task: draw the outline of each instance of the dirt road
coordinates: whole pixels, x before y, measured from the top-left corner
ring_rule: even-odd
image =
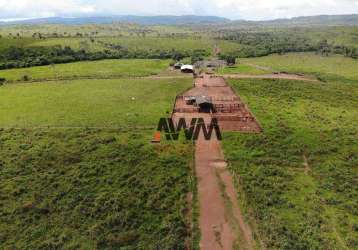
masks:
[[[229,218],[226,214],[226,208],[221,190],[219,177],[217,173],[217,169],[214,164],[224,163],[224,158],[221,149],[220,143],[216,138],[208,141],[204,140],[202,133],[196,143],[195,156],[196,171],[198,182],[198,189],[200,209],[199,226],[200,226],[201,234],[200,249],[232,249],[236,238],[236,234],[232,229],[228,220]]]
[[[253,242],[251,229],[244,221],[236,196],[237,195],[235,190],[230,172],[226,168],[227,165],[222,151],[220,141],[215,138],[208,141],[201,135],[196,143],[195,158],[196,172],[198,180],[198,188],[200,211],[199,223],[201,234],[200,248],[204,250],[214,250],[218,249],[231,250],[236,245],[243,249],[253,249]]]
[[[259,75],[239,74],[228,74],[220,75],[226,78],[237,79],[277,79],[294,80],[301,81],[318,82],[318,80],[313,78],[310,78],[306,76],[302,76],[294,74],[291,74],[280,73],[276,74],[269,74]]]
[[[215,136],[209,140],[205,140],[202,132],[195,144],[195,165],[198,182],[199,218],[199,225],[201,233],[200,248],[204,250],[229,250],[233,249],[237,246],[241,249],[254,249],[255,245],[250,227],[245,222],[237,198],[237,192],[234,186],[231,174],[228,170],[224,155],[222,150],[221,143]],[[218,118],[220,127],[225,130],[241,131],[246,132],[257,132],[262,130],[248,109],[223,78],[205,75],[195,80],[195,87],[177,98],[172,118],[177,123],[179,118],[185,118],[189,123],[192,118],[203,118],[207,126],[213,117]],[[188,104],[184,101],[187,96],[209,96],[213,101],[214,106],[217,110],[213,113],[201,113],[199,108]]]

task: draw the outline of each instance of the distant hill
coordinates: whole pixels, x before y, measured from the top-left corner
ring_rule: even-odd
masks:
[[[66,24],[70,25],[77,24],[107,24],[116,22],[129,23],[133,23],[143,25],[208,25],[212,24],[217,25],[225,25],[237,27],[244,26],[242,27],[261,26],[299,26],[320,25],[324,26],[343,25],[358,25],[358,14],[353,14],[351,15],[328,15],[312,16],[298,17],[287,19],[280,19],[265,21],[253,21],[239,20],[233,21],[229,19],[215,16],[197,16],[193,15],[173,16],[168,15],[166,16],[137,16],[133,15],[117,16],[91,17],[68,18],[60,17],[54,17],[8,22],[0,22],[0,24]]]
[[[331,26],[338,25],[336,26],[345,25],[358,25],[358,14],[353,14],[351,15],[328,15],[310,16],[296,17],[288,19],[278,19],[266,21],[248,21],[242,20],[234,21],[230,24],[242,25],[257,26],[310,26],[314,25]]]
[[[127,15],[125,16],[119,16],[97,17],[66,18],[60,17],[55,17],[35,19],[24,20],[20,21],[6,22],[2,22],[2,24],[69,24],[67,25],[76,24],[105,24],[117,22],[129,23],[133,23],[143,25],[178,25],[201,24],[221,24],[230,22],[231,20],[225,18],[213,16],[196,16],[192,15],[176,16],[143,16]]]

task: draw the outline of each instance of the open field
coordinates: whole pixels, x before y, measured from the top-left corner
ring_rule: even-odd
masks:
[[[75,50],[78,50],[83,49],[87,51],[94,52],[102,51],[106,48],[103,45],[96,42],[93,42],[88,38],[69,37],[71,38],[49,38],[42,40],[37,40],[27,45],[27,47],[40,47],[59,46],[66,47],[66,46],[70,47]]]
[[[170,80],[166,79],[162,80],[156,79],[115,79],[111,80],[81,80],[50,83],[42,83],[38,84],[34,83],[7,85],[1,86],[0,97],[0,127],[19,127],[24,128],[41,126],[64,127],[124,127],[147,126],[156,127],[159,118],[167,115],[166,112],[171,112],[173,100],[175,99],[176,94],[188,88],[192,85],[192,79],[176,79]]]
[[[243,58],[266,56],[276,53],[301,52],[314,52],[320,55],[333,55],[338,54],[353,58],[358,58],[357,31],[357,27],[284,27],[276,28],[268,27],[246,28],[239,26],[175,26],[146,26],[123,24],[97,25],[92,24],[84,25],[13,25],[0,27],[0,55],[0,68],[5,69],[55,64],[78,61],[105,59],[141,58],[154,59],[174,59],[186,57],[194,61],[204,57],[218,56],[224,58],[231,56]],[[244,69],[237,68],[239,72]],[[336,76],[330,75],[331,79]]]
[[[226,156],[230,163],[230,167],[238,182],[238,194],[248,216],[256,221],[256,232],[269,249],[356,249],[358,245],[357,238],[358,212],[357,167],[357,148],[358,131],[356,125],[358,121],[357,101],[358,89],[356,84],[312,83],[278,80],[230,80],[231,84],[249,106],[260,122],[264,130],[263,134],[251,134],[225,133],[223,142]]]
[[[0,69],[0,104],[0,249],[184,249],[197,250],[200,242],[210,250],[215,245],[218,249],[233,246],[243,249],[358,249],[358,127],[358,72],[357,27],[286,26],[258,27],[233,22],[221,25],[145,26],[117,23],[105,25],[0,25]],[[222,142],[217,140],[205,141],[202,134],[194,145],[192,140],[166,141],[163,132],[161,143],[151,144],[159,119],[171,116],[173,109],[188,118],[203,116],[206,120],[217,117],[224,137]],[[170,62],[179,61],[189,64],[211,58],[231,61],[236,58],[237,65],[212,70],[217,74],[230,78],[228,87],[222,78],[208,75],[196,78],[194,89],[192,75],[169,69]],[[199,107],[188,103],[185,97],[200,96],[209,100],[217,112],[210,114],[199,113]],[[249,121],[257,126],[250,129]],[[241,131],[258,133],[248,134]]]
[[[259,75],[263,74],[272,73],[268,70],[266,70],[255,67],[250,65],[244,64],[243,64],[239,62],[239,63],[234,66],[228,67],[222,67],[217,70],[217,72],[219,75],[230,74],[246,74]]]
[[[290,53],[283,55],[273,55],[265,57],[245,59],[240,59],[244,63],[249,63],[271,68],[275,71],[286,71],[292,73],[301,73],[314,75],[324,80],[335,81],[342,81],[346,80],[352,82],[358,82],[358,61],[354,59],[348,58],[341,56],[328,56],[328,57],[317,55],[313,53]]]
[[[23,81],[25,76],[31,81],[71,79],[82,78],[109,78],[132,77],[137,77],[155,75],[168,68],[169,64],[169,60],[152,60],[130,59],[123,59],[119,60],[112,60],[92,61],[78,62],[65,64],[42,66],[27,68],[4,70],[0,70],[0,77],[4,78],[8,81]]]
[[[221,48],[223,52],[231,52],[239,49],[240,45],[229,41],[216,41],[210,37],[200,38],[186,37],[188,38],[168,37],[149,37],[105,37],[95,38],[94,42],[91,42],[89,38],[51,38],[41,41],[34,42],[29,46],[53,46],[58,45],[65,46],[69,46],[75,49],[83,48],[92,51],[98,51],[110,48],[105,46],[105,44],[110,44],[120,46],[131,51],[136,50],[150,51],[161,50],[176,50],[184,53],[187,52],[191,52],[195,50],[204,50],[210,54],[215,44],[217,44]]]
[[[31,44],[35,41],[37,40],[30,38],[15,39],[11,38],[0,38],[0,51],[1,51],[8,48],[13,46],[16,47],[25,47]]]
[[[155,27],[151,28],[144,27],[139,25],[133,24],[115,23],[117,24],[91,24],[77,25],[55,24],[22,25],[21,24],[4,26],[0,27],[0,35],[4,37],[16,37],[18,36],[27,38],[31,38],[34,33],[40,33],[44,35],[44,37],[52,37],[56,36],[73,37],[79,36],[80,33],[83,36],[94,36],[98,37],[109,36],[126,36],[135,35],[142,32],[154,33],[157,29]],[[174,28],[167,27],[165,31],[169,33],[175,31]]]
[[[0,171],[0,236],[2,248],[14,248],[119,249],[163,249],[184,248],[192,243],[191,218],[187,214],[192,204],[188,204],[187,193],[195,192],[194,180],[192,176],[193,152],[192,143],[165,143],[154,146],[148,143],[151,139],[159,118],[167,116],[166,112],[171,110],[173,100],[178,93],[191,86],[192,80],[150,80],[119,79],[115,80],[82,80],[51,83],[33,83],[6,85],[1,87],[1,96]]]
[[[1,248],[36,249],[173,249],[177,248],[184,249],[185,245],[190,244],[191,233],[188,228],[190,221],[185,212],[188,210],[187,193],[193,191],[192,172],[192,148],[190,144],[162,144],[154,147],[148,143],[152,135],[152,130],[109,130],[69,129],[63,130],[28,129],[24,130],[2,130],[0,137],[0,197],[0,230]]]
[[[314,28],[296,29],[299,32],[303,32],[307,34],[311,39],[318,42],[325,39],[330,43],[332,43],[336,45],[345,45],[352,46],[358,48],[358,27],[354,26],[348,27],[336,26],[338,27],[329,27],[318,29]]]

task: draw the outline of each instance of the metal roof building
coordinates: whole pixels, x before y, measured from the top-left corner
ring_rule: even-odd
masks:
[[[194,73],[194,69],[193,65],[184,65],[181,67],[181,71],[185,73]]]
[[[195,97],[195,101],[197,105],[200,109],[200,112],[209,113],[213,112],[214,110],[214,106],[211,98],[207,96],[197,96]]]

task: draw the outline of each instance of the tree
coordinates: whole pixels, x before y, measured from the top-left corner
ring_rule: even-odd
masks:
[[[6,81],[6,79],[4,78],[0,78],[0,86],[4,84]]]
[[[226,57],[226,61],[228,65],[235,65],[236,63],[236,57],[231,55],[229,55]]]
[[[236,63],[236,56],[232,55],[220,55],[220,59],[223,60],[225,60],[226,61],[228,65],[235,65]]]
[[[27,75],[24,75],[22,79],[24,80],[22,81],[29,81],[30,79],[31,78]]]
[[[329,45],[327,41],[328,40],[323,40],[319,42],[318,46],[318,50],[322,55],[327,56],[329,55],[330,50]]]
[[[173,55],[172,59],[176,61],[179,61],[183,59],[184,57],[185,56],[181,53],[177,51],[173,51]]]
[[[199,61],[205,60],[204,59],[204,57],[200,55],[196,54],[195,54],[193,55],[192,55],[191,59],[191,63],[194,64]]]

